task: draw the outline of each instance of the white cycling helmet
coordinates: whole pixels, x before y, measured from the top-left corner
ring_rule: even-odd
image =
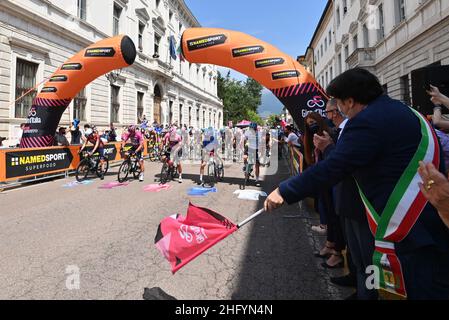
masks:
[[[93,132],[94,131],[90,128],[88,128],[87,130],[86,128],[85,135],[86,137],[90,136]]]

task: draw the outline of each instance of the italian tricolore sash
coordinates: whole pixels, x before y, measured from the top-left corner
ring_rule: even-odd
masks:
[[[389,198],[381,216],[377,213],[359,186],[359,192],[362,200],[365,206],[370,228],[375,238],[375,249],[373,257],[373,263],[380,269],[380,279],[379,283],[380,289],[405,297],[407,296],[401,264],[396,254],[395,243],[401,242],[409,233],[421,214],[428,201],[420,191],[419,184],[422,180],[418,173],[419,162],[432,163],[438,168],[440,160],[440,152],[437,138],[432,128],[425,118],[415,110],[411,109],[420,120],[422,139],[415,154],[410,163],[402,175],[393,192]]]

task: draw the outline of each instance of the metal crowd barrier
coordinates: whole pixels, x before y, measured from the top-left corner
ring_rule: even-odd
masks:
[[[82,145],[72,145],[64,147],[27,148],[0,149],[0,189],[12,187],[31,182],[63,176],[67,177],[70,173],[75,171],[81,159],[78,153]],[[104,145],[105,151],[110,163],[117,162],[123,160],[123,156],[120,152],[121,142],[115,142]],[[150,140],[145,140],[145,144],[143,156],[148,157]],[[93,146],[88,146],[86,150],[92,150]],[[125,146],[131,146],[130,143]]]

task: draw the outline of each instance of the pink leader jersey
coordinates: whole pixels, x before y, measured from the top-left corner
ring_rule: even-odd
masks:
[[[127,141],[129,139],[134,146],[139,146],[144,140],[144,138],[141,132],[140,131],[136,131],[133,135],[130,133],[129,132],[124,134],[122,138],[124,140],[122,141]]]
[[[170,144],[170,148],[172,148],[182,141],[182,137],[180,135],[176,133],[172,138],[171,133],[167,133],[164,138],[164,142],[166,142],[168,140]]]

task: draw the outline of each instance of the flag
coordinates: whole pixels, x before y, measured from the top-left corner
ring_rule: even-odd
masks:
[[[173,274],[202,253],[236,231],[238,227],[226,218],[219,214],[211,210],[205,208],[201,208],[189,203],[186,218],[178,214],[166,218],[162,220],[159,226],[155,241],[156,246],[170,263]]]
[[[182,62],[186,61],[185,60],[185,59],[182,53],[182,43],[180,40],[180,43],[177,49],[177,54],[178,54],[181,61]]]
[[[175,41],[174,36],[170,36],[170,55],[173,60],[177,60],[176,51],[176,45]]]

